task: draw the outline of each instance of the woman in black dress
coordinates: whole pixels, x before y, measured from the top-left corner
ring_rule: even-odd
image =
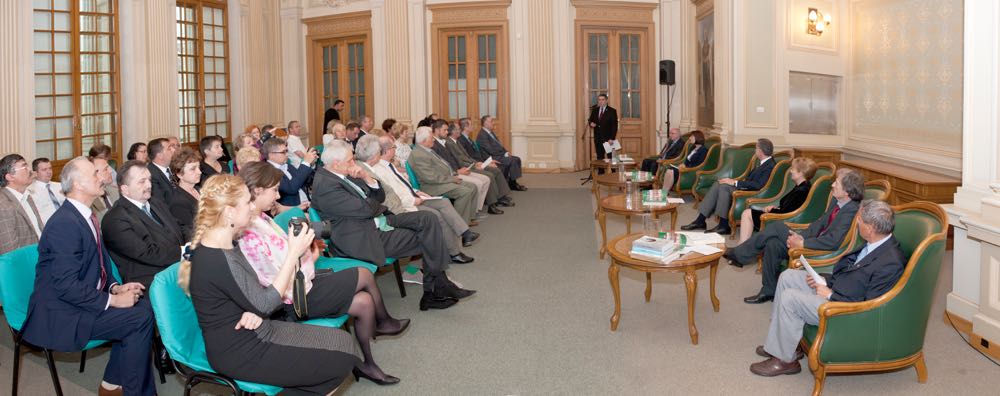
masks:
[[[228,164],[221,160],[224,155],[223,145],[224,141],[220,136],[214,135],[202,138],[200,142],[199,147],[202,158],[200,165],[201,177],[198,184],[199,186],[209,177],[216,174],[231,174]]]
[[[360,363],[358,349],[351,335],[340,329],[266,319],[283,306],[283,291],[288,289],[294,277],[297,260],[309,247],[315,235],[310,228],[290,237],[288,243],[289,253],[271,285],[263,287],[258,283],[257,276],[233,241],[243,227],[251,221],[251,201],[248,189],[237,176],[221,175],[207,180],[203,189],[202,204],[198,213],[196,230],[191,245],[195,250],[182,261],[179,277],[180,286],[189,292],[202,330],[209,362],[219,373],[236,379],[284,387],[287,394],[328,394],[337,388],[348,374]]]
[[[693,144],[682,166],[686,168],[698,166],[705,160],[708,151],[705,145],[705,136],[703,132],[699,130],[695,130],[690,133],[688,144]],[[678,179],[679,169],[678,167],[671,165],[665,168],[663,186],[669,186],[671,190]]]
[[[799,208],[805,201],[811,188],[811,180],[817,169],[817,164],[810,158],[801,157],[793,159],[788,171],[796,186],[781,198],[778,205],[770,205],[761,209],[748,208],[741,213],[740,232],[740,244],[749,239],[753,232],[760,230],[760,218],[763,213],[789,213]]]
[[[316,271],[316,262],[322,260],[319,246],[301,257],[300,266],[304,280],[309,317],[334,317],[347,314],[354,318],[354,332],[364,357],[364,362],[359,368],[359,374],[380,385],[398,384],[399,379],[383,372],[374,360],[370,345],[371,340],[376,336],[399,334],[407,328],[410,319],[397,320],[389,315],[373,275],[374,266],[368,269],[350,268],[338,272]],[[275,208],[279,195],[278,188],[283,176],[282,172],[268,162],[256,162],[244,166],[239,177],[245,182],[251,194],[253,215],[250,224],[238,234],[238,246],[255,272],[260,285],[271,285],[288,255],[289,235],[273,220],[268,213]],[[295,321],[297,317],[294,311],[291,290],[285,290],[285,310],[272,318]]]
[[[170,164],[171,176],[174,183],[174,190],[170,197],[169,207],[172,215],[177,221],[186,240],[191,238],[200,194],[196,186],[201,181],[200,156],[190,148],[184,147],[174,155]]]

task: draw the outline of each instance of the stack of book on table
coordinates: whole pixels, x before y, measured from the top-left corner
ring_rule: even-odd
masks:
[[[660,189],[655,189],[651,190],[644,190],[641,192],[642,198],[642,206],[665,206],[668,204],[683,204],[684,202],[683,198],[678,198],[670,197]]]
[[[659,238],[644,236],[633,241],[631,249],[629,253],[631,257],[640,259],[667,263],[680,257],[682,253],[680,245],[668,238]]]

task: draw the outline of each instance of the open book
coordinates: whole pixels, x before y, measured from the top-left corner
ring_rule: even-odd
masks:
[[[616,140],[610,140],[603,143],[603,146],[605,150],[605,152],[611,152],[616,150],[620,150],[622,147],[618,141]]]

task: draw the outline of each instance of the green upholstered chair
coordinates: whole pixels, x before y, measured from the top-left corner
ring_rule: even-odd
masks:
[[[827,374],[894,370],[914,366],[919,383],[926,382],[927,372],[922,349],[940,267],[945,252],[947,225],[947,215],[939,205],[928,202],[918,201],[894,207],[895,215],[895,227],[893,233],[905,255],[909,258],[902,276],[895,286],[879,298],[862,302],[828,302],[819,307],[819,326],[804,326],[802,344],[808,352],[809,366],[815,377],[813,395],[820,395]]]
[[[745,177],[751,168],[754,159],[755,143],[749,143],[738,147],[727,147],[723,150],[721,159],[715,168],[703,168],[702,170],[695,172],[696,176],[692,192],[696,200],[700,201],[717,181],[724,178],[738,178]]]
[[[777,162],[779,162],[785,160],[791,160],[793,157],[792,152],[787,150],[776,152],[772,153],[772,158]]]
[[[410,183],[415,190],[420,190],[420,184],[418,179],[408,162],[406,162],[405,167]]]
[[[156,275],[150,287],[149,296],[156,320],[157,328],[163,343],[179,372],[186,379],[185,384],[186,394],[190,393],[191,389],[199,383],[215,383],[227,386],[237,395],[248,395],[258,393],[269,395],[275,395],[282,391],[281,387],[231,379],[218,373],[209,365],[202,332],[191,299],[177,283],[179,263],[171,266]],[[320,318],[301,322],[307,324],[335,328],[343,326],[348,318],[347,314],[334,318]]]
[[[740,224],[741,216],[744,210],[749,208],[748,201],[752,199],[765,199],[772,198],[777,196],[779,200],[787,191],[784,191],[786,175],[789,179],[788,183],[792,184],[788,175],[788,171],[791,164],[791,160],[785,159],[777,162],[766,184],[760,190],[752,191],[734,191],[732,195],[732,202],[728,217],[732,228],[737,228]]]
[[[890,199],[892,192],[892,186],[887,180],[881,179],[877,179],[865,182],[865,188],[864,199],[870,199],[879,200],[891,203]]]
[[[22,346],[39,349],[43,351],[53,383],[55,394],[62,395],[62,391],[51,350],[34,346],[22,340],[21,330],[27,318],[30,298],[35,284],[36,268],[38,260],[38,251],[37,244],[30,244],[14,250],[0,256],[0,296],[2,296],[4,314],[14,342],[12,376],[12,395],[17,395]],[[84,372],[86,359],[86,351],[100,346],[108,342],[103,340],[92,340],[85,345],[81,352],[80,372]],[[117,282],[121,282],[116,266],[112,262],[112,275]]]
[[[665,159],[657,160],[658,164],[657,172],[655,177],[662,185],[663,174],[670,165],[681,166],[694,145],[690,143],[685,143],[682,152],[676,157]],[[685,135],[684,140],[687,141],[687,135]]]
[[[717,167],[720,161],[722,148],[721,144],[717,144],[707,149],[705,160],[698,166],[688,168],[683,166],[679,167],[678,179],[675,183],[674,190],[680,194],[688,193],[693,195],[692,188],[695,184],[696,180],[696,172],[705,169],[713,169]]]
[[[749,198],[746,203],[746,207],[757,209],[762,209],[769,205],[777,205],[781,198],[794,187],[794,181],[792,181],[790,173],[786,172],[784,178],[780,191],[775,195],[768,197]],[[836,168],[834,164],[827,162],[817,164],[817,170],[810,182],[815,183],[820,177],[825,176],[833,175]]]
[[[831,198],[832,185],[834,181],[834,176],[824,176],[814,181],[805,202],[797,210],[785,214],[768,213],[762,214],[761,219],[761,229],[764,229],[768,223],[776,221],[782,221],[789,225],[790,228],[795,229],[806,228],[809,224],[818,219],[826,210]]]

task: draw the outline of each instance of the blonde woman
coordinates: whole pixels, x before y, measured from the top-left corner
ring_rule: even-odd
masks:
[[[344,124],[340,123],[335,120],[331,122],[331,126],[327,129],[327,133],[323,135],[323,142],[324,146],[329,145],[332,141],[337,140],[346,140],[347,138],[346,128]]]
[[[207,180],[203,188],[197,216],[194,236],[181,264],[178,282],[190,295],[202,330],[209,363],[219,373],[236,379],[285,387],[285,394],[329,394],[339,386],[348,374],[360,364],[358,348],[350,334],[340,329],[267,319],[283,306],[283,300],[293,281],[299,257],[306,253],[315,236],[311,229],[306,228],[298,234],[289,236],[286,255],[271,285],[264,287],[258,283],[257,276],[244,255],[232,242],[250,224],[253,210],[249,190],[238,176],[218,175]]]
[[[799,208],[805,201],[811,188],[811,180],[817,170],[817,165],[813,159],[804,157],[794,158],[788,171],[795,186],[781,198],[778,205],[770,205],[761,209],[746,208],[741,214],[739,243],[741,244],[751,237],[752,233],[760,230],[760,218],[763,213],[789,213]]]
[[[412,150],[414,134],[407,126],[397,122],[392,128],[392,130],[397,130],[393,134],[396,138],[395,147],[396,145],[396,165],[402,166],[407,162]]]
[[[239,170],[244,166],[248,164],[253,162],[257,162],[261,161],[261,155],[260,151],[256,148],[250,146],[242,149],[237,152],[234,165],[233,174],[237,174]]]

